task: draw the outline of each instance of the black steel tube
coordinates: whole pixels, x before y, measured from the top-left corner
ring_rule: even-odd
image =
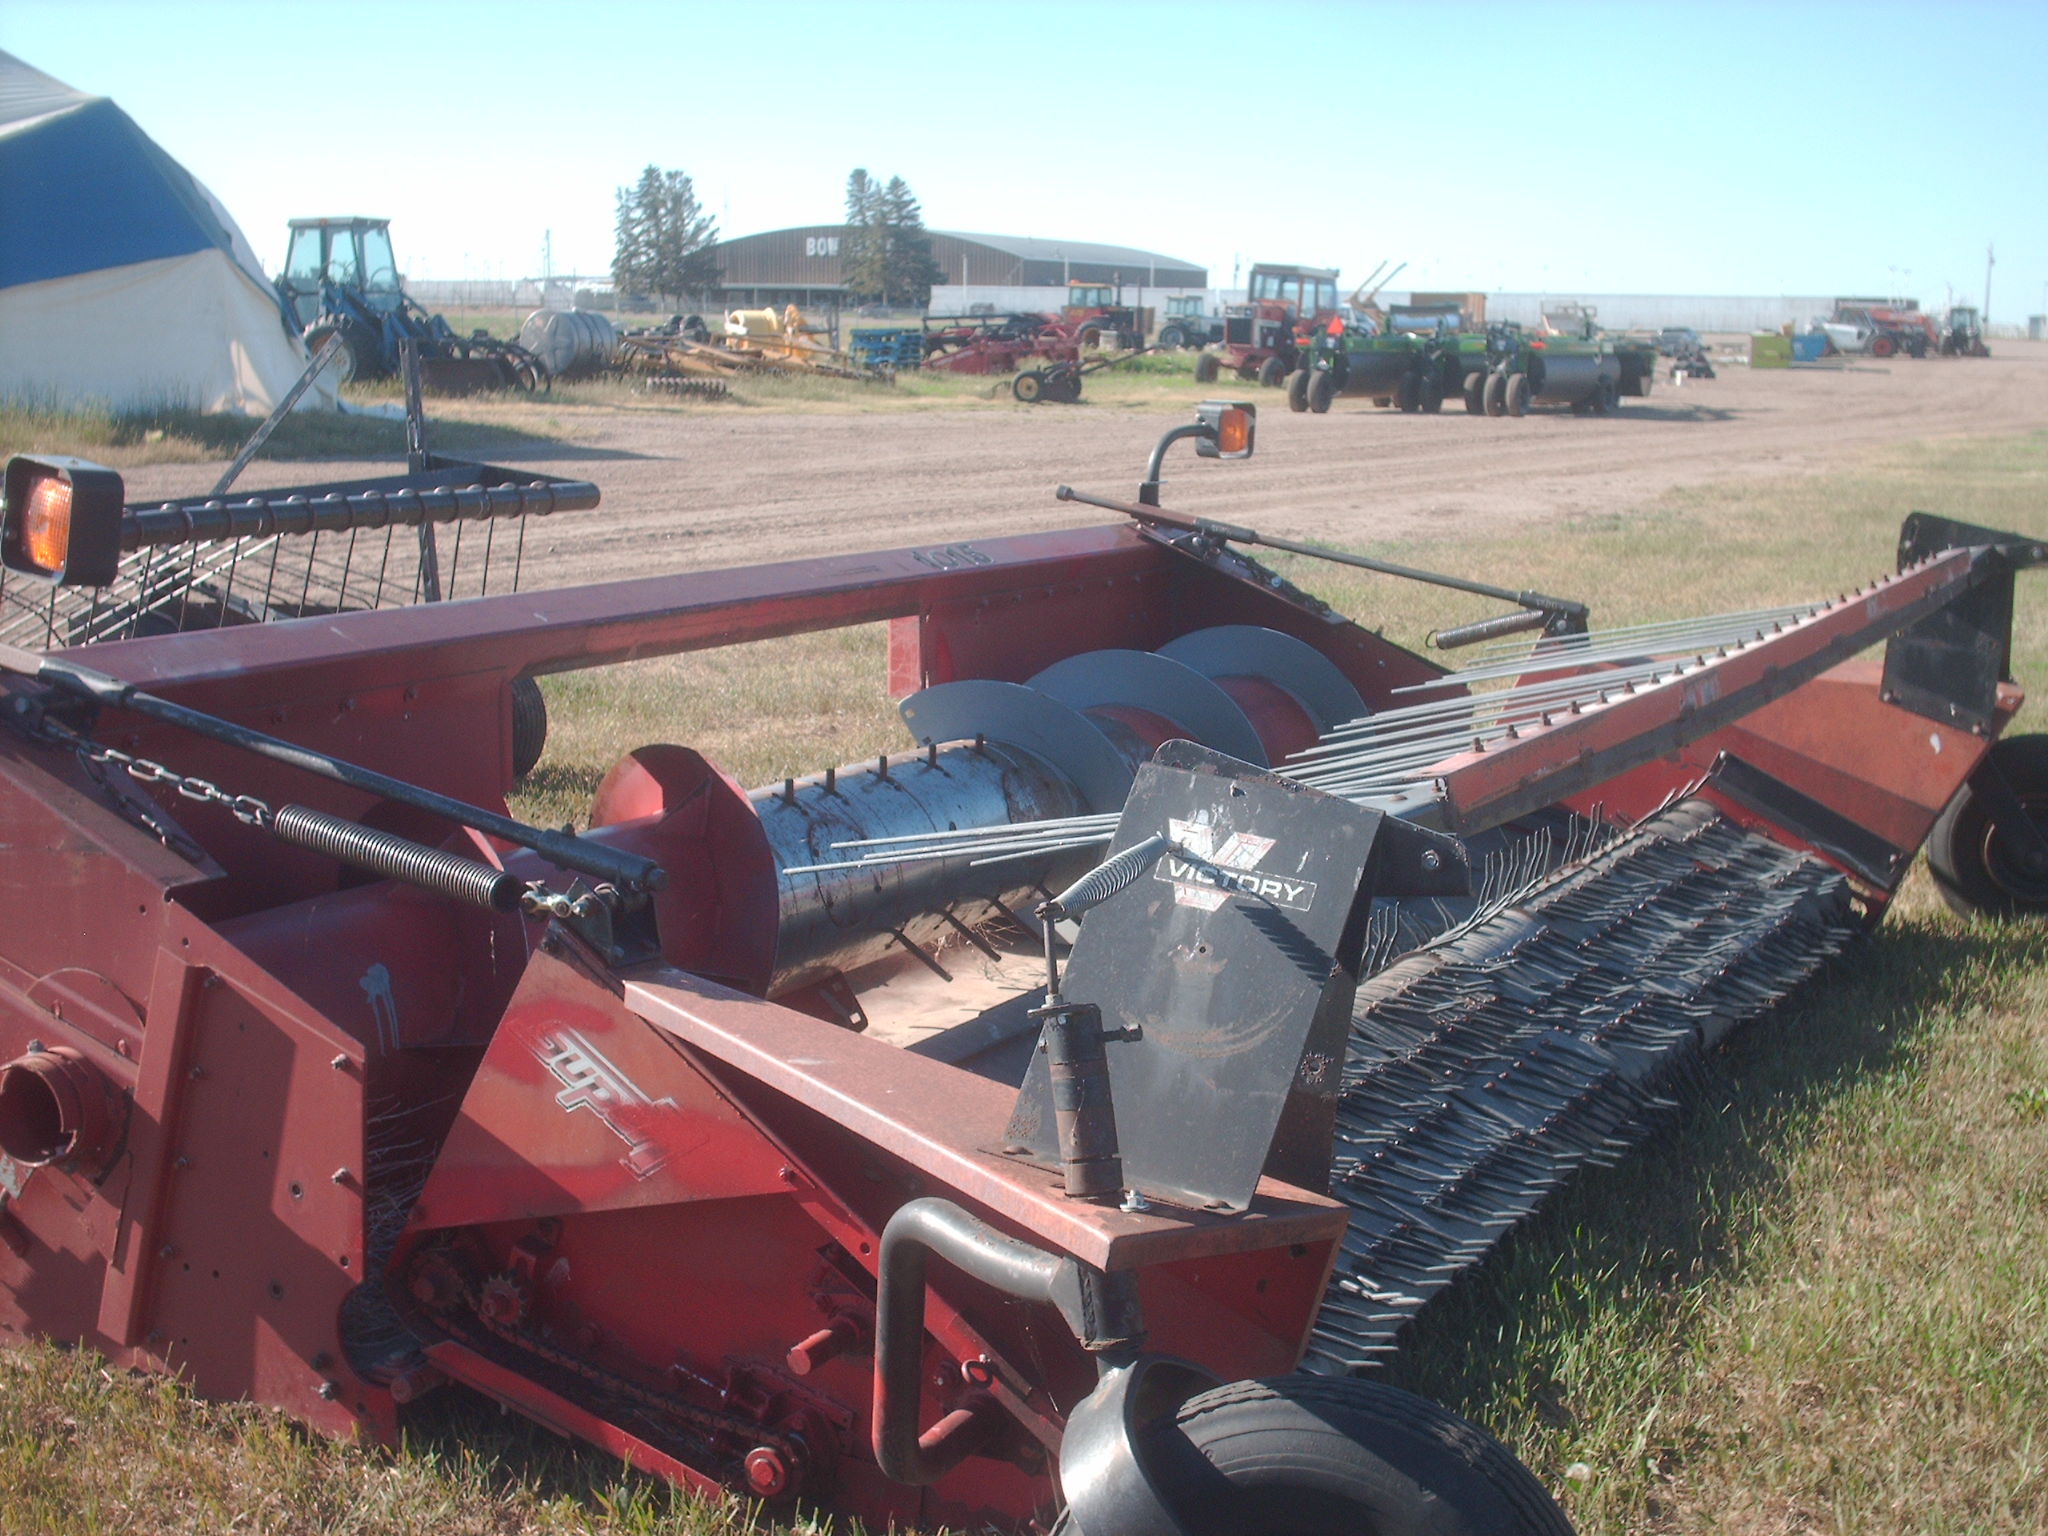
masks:
[[[128,511],[121,520],[122,551],[238,539],[542,515],[597,506],[600,494],[591,482],[537,482],[523,484],[451,486],[329,493],[313,496],[291,493],[177,503]]]
[[[884,1228],[879,1251],[872,1437],[878,1466],[892,1479],[915,1486],[933,1483],[971,1452],[977,1442],[962,1436],[940,1445],[925,1444],[917,1428],[924,1350],[925,1273],[927,1252],[935,1252],[963,1272],[1007,1294],[1029,1302],[1057,1304],[1056,1286],[1071,1261],[998,1233],[950,1201],[929,1196],[909,1202],[895,1211]]]
[[[654,862],[566,834],[531,826],[495,812],[156,697],[111,676],[71,662],[0,644],[0,669],[68,687],[103,704],[147,716],[327,780],[414,807],[534,850],[558,865],[609,881],[632,893],[661,888],[667,873]]]
[[[1099,1006],[1054,1001],[1038,1012],[1044,1016],[1042,1041],[1046,1055],[1060,1161],[1066,1194],[1076,1199],[1105,1199],[1122,1194],[1120,1147]]]
[[[1255,544],[1379,573],[1511,602],[1528,608],[1582,618],[1588,610],[1580,603],[1531,591],[1517,591],[1444,574],[1399,565],[1283,537],[1265,535],[1253,529],[1169,512],[1155,505],[1134,505],[1081,492],[1064,485],[1057,488],[1056,498],[1115,511],[1135,519],[1234,542]]]
[[[489,910],[508,913],[519,908],[525,887],[518,878],[488,865],[303,806],[288,804],[276,810],[267,827],[282,842],[326,855],[372,873]]]
[[[1155,445],[1148,462],[1145,481],[1140,488],[1140,502],[1148,506],[1157,506],[1165,453],[1172,443],[1190,437],[1215,439],[1216,430],[1207,424],[1198,422],[1173,428],[1163,435]],[[1067,499],[1067,488],[1060,487],[1061,499]]]
[[[1447,650],[1544,628],[1551,616],[1537,609],[1488,618],[1431,633],[1430,642],[1436,649]]]

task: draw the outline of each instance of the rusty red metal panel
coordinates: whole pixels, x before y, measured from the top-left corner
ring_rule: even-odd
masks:
[[[1441,784],[1458,826],[1487,826],[1573,795],[1678,748],[1785,694],[1964,590],[1975,569],[1970,551],[1954,550],[1878,582],[1765,640],[1731,652],[1659,685],[1618,685],[1611,696],[1522,731],[1513,742],[1451,756],[1427,772]]]
[[[1143,568],[1164,558],[1128,527],[1114,525],[979,541],[971,547],[979,563],[958,564],[960,545],[944,546],[945,562],[924,548],[832,557],[337,615],[316,622],[224,629],[179,636],[176,646],[140,641],[97,645],[90,658],[94,667],[192,706],[246,719],[243,713],[317,698],[325,706],[378,689],[402,690],[434,680],[570,670],[712,646],[905,617],[936,601],[991,599],[1118,569]]]
[[[536,950],[497,1029],[411,1217],[413,1231],[788,1191],[782,1155],[669,1042],[626,1009],[594,963],[580,962],[569,939]]]
[[[1013,1089],[774,1005],[727,991],[666,967],[646,966],[624,973],[626,1006],[683,1042],[835,1122],[868,1144],[902,1158],[964,1199],[1001,1217],[1035,1239],[1112,1272],[1204,1253],[1225,1253],[1331,1241],[1347,1222],[1342,1204],[1266,1179],[1247,1217],[1232,1218],[1159,1206],[1149,1212],[1131,1212],[1068,1199],[1058,1174],[1001,1154]]]
[[[580,1438],[603,1449],[634,1467],[704,1493],[716,1495],[726,1491],[721,1484],[588,1410],[543,1387],[524,1374],[452,1341],[441,1341],[427,1346],[426,1355],[450,1378],[462,1382],[500,1402],[516,1409],[565,1438]]]

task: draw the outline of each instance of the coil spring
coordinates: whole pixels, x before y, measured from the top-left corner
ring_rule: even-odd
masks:
[[[1074,918],[1115,895],[1135,881],[1154,860],[1174,846],[1164,834],[1154,834],[1086,873],[1049,904],[1053,916]]]
[[[289,804],[275,810],[269,829],[282,841],[337,859],[355,867],[489,910],[507,913],[519,909],[526,888],[518,878],[488,865],[299,805]]]

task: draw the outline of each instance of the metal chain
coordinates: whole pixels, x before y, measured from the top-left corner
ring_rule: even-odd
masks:
[[[149,786],[166,786],[187,800],[220,806],[244,824],[260,829],[267,828],[274,812],[264,800],[249,794],[232,794],[202,777],[181,774],[165,765],[88,739],[46,718],[41,724],[41,734],[51,742],[72,751],[89,774],[98,779],[94,769],[109,766],[121,769],[136,782]],[[149,829],[164,837],[162,830],[153,826]]]

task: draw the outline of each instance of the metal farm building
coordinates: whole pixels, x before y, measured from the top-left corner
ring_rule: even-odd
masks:
[[[1595,307],[1600,324],[1611,330],[1655,330],[1688,325],[1701,332],[1736,333],[1778,329],[1789,322],[1802,327],[1813,317],[1832,312],[1836,296],[1766,295],[1760,296],[1607,294],[1555,291],[1547,294],[1498,292],[1484,294],[1486,318],[1535,325],[1545,304],[1565,300]],[[1404,302],[1407,294],[1383,293],[1381,302]]]
[[[1077,240],[975,234],[927,230],[943,286],[951,288],[1041,290],[1031,308],[1042,308],[1071,281],[1121,283],[1126,289],[1197,290],[1207,287],[1207,269],[1175,258],[1138,249]],[[723,272],[720,298],[725,307],[795,304],[822,307],[844,302],[843,256],[846,228],[842,225],[817,225],[765,232],[721,242],[714,248]],[[943,290],[934,290],[933,310],[960,308],[947,302]]]

